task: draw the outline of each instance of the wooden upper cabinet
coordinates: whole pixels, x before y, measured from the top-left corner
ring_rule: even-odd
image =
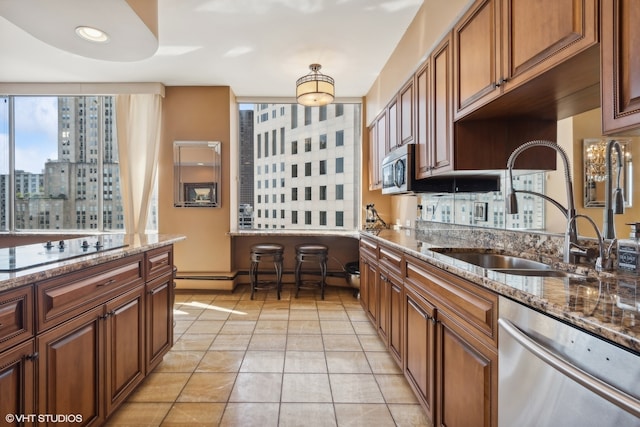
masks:
[[[500,38],[498,13],[499,0],[477,0],[453,28],[454,65],[454,117],[457,119],[500,95],[499,82],[501,78],[500,53]]]
[[[399,141],[399,145],[410,144],[414,142],[415,126],[414,101],[414,80],[413,78],[407,82],[400,91],[398,97],[398,104],[399,112],[398,119]]]
[[[418,70],[414,77],[415,81],[414,85],[415,89],[415,120],[416,124],[415,133],[415,140],[416,148],[415,152],[416,172],[416,178],[420,179],[428,177],[431,173],[430,162],[431,155],[430,150],[432,137],[430,125],[430,62],[428,58],[423,65]]]
[[[381,171],[381,165],[382,161],[389,151],[387,135],[387,113],[388,109],[385,109],[374,121],[372,125],[369,128],[369,146],[370,150],[369,155],[369,159],[370,163],[369,168],[369,191],[378,190],[382,188]]]
[[[477,0],[454,27],[454,103],[455,120],[461,118],[504,93],[516,88],[598,43],[598,25],[597,0]],[[572,79],[566,72],[564,78]]]
[[[638,24],[640,20],[640,3],[636,0],[602,0],[601,8],[602,44],[601,81],[602,119],[603,133],[607,135],[635,130],[631,133],[638,134],[640,126],[640,28]]]
[[[398,106],[397,97],[387,106],[387,118],[386,122],[388,127],[387,140],[387,153],[395,149],[399,146],[398,139]]]
[[[502,19],[503,49],[504,55],[502,77],[506,81],[504,87],[508,90],[582,51],[598,43],[598,0],[542,0],[538,1],[522,0],[502,0]]]
[[[431,77],[432,99],[431,109],[432,117],[431,122],[433,135],[432,140],[432,158],[431,166],[433,175],[453,170],[454,166],[453,125],[452,92],[452,61],[450,37],[445,37],[431,54]]]

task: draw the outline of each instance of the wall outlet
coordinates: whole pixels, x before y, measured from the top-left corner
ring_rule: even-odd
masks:
[[[406,222],[406,227],[409,228],[411,227],[411,220],[407,219]]]

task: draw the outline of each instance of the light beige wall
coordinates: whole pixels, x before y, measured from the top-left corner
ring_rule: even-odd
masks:
[[[373,120],[424,61],[430,52],[463,13],[471,4],[472,0],[457,0],[437,1],[425,0],[409,27],[372,86],[366,96],[366,125],[370,124]]]
[[[232,91],[227,87],[167,87],[163,105],[163,122],[162,141],[159,157],[159,198],[158,203],[159,233],[186,235],[186,240],[176,243],[174,260],[180,274],[197,273],[227,273],[232,270],[231,247],[231,239],[228,235],[230,219],[230,153],[232,149],[231,125],[236,122],[231,116]],[[173,140],[200,140],[221,142],[222,170],[222,182],[220,186],[221,208],[176,208],[173,204]]]
[[[594,220],[598,227],[602,230],[604,215],[604,208],[583,208],[584,195],[583,163],[583,139],[603,137],[601,127],[601,110],[598,108],[573,117],[574,182],[576,189],[576,197],[578,212],[587,215]],[[632,206],[625,209],[624,214],[614,216],[616,234],[618,238],[627,238],[631,228],[625,224],[640,220],[640,188],[637,170],[635,170],[633,179],[634,183],[632,202]],[[620,139],[629,139],[632,159],[640,159],[640,137],[631,137],[619,136]],[[585,222],[583,226],[580,222],[579,235],[595,237],[595,233],[590,230],[590,226]]]

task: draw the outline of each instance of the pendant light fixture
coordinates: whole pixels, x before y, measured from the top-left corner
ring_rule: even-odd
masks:
[[[296,92],[297,102],[302,105],[309,106],[323,106],[331,103],[334,99],[334,79],[319,72],[321,68],[321,64],[311,64],[309,67],[311,72],[297,80],[296,85]]]

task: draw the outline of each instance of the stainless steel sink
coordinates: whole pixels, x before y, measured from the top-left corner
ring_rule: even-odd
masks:
[[[549,277],[582,277],[578,274],[572,273],[566,271],[554,269],[549,265],[539,262],[515,256],[506,255],[487,252],[481,252],[472,250],[468,251],[460,251],[436,250],[446,256],[496,272],[501,273],[524,276]]]
[[[549,270],[552,268],[549,265],[539,262],[513,256],[492,253],[472,252],[448,252],[443,255],[485,268],[494,270],[499,269],[537,270]]]

